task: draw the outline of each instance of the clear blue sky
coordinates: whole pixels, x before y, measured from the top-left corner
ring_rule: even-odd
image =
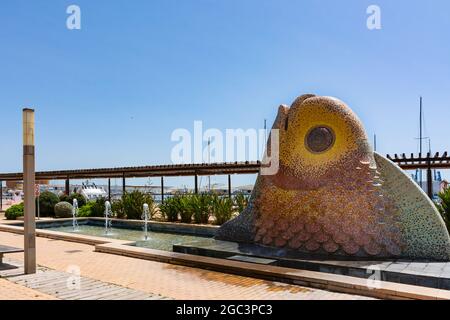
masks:
[[[336,96],[349,104],[363,120],[369,135],[378,134],[378,150],[383,153],[417,152],[418,97],[423,94],[427,130],[426,135],[431,137],[433,150],[450,150],[447,125],[450,118],[450,4],[447,0],[422,1],[360,0],[313,0],[307,1],[243,0],[116,0],[38,1],[2,0],[0,6],[0,102],[1,140],[0,172],[21,171],[21,108],[27,106],[36,108],[37,134],[37,170],[164,164],[170,162],[171,134],[175,128],[192,128],[194,120],[203,120],[204,126],[215,128],[261,128],[265,117],[272,123],[279,103],[290,104],[296,96],[305,93]],[[366,8],[371,4],[380,5],[382,15],[382,30],[369,31],[366,27]],[[82,13],[82,30],[66,29],[66,8],[71,4],[80,5]]]

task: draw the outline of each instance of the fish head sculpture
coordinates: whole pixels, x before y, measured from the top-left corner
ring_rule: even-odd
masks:
[[[290,108],[281,105],[274,127],[279,130],[279,169],[276,175],[270,177],[275,185],[287,189],[317,189],[327,184],[332,184],[341,180],[343,170],[347,171],[351,168],[354,178],[361,173],[362,167],[376,167],[374,157],[365,131],[361,122],[351,109],[338,99],[330,97],[319,97],[311,95],[304,95],[295,100]]]
[[[441,217],[433,204],[419,187],[397,166],[372,150],[364,126],[355,114],[344,102],[332,97],[323,97],[309,94],[298,97],[290,107],[280,106],[273,128],[278,130],[279,169],[275,174],[258,176],[248,207],[235,219],[226,223],[219,229],[216,238],[222,240],[253,243],[263,247],[282,248],[290,251],[329,256],[384,258],[427,258],[445,260],[450,259],[450,238]],[[269,154],[274,141],[269,141],[268,148]]]

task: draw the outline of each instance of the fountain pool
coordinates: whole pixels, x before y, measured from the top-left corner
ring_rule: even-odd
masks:
[[[80,224],[77,229],[76,233],[85,235],[103,237],[114,239],[134,241],[136,246],[167,251],[172,251],[172,246],[176,244],[185,244],[200,240],[205,241],[215,241],[211,238],[207,237],[172,233],[148,231],[146,241],[141,230],[118,228],[110,228],[107,235],[105,235],[105,227],[85,224]],[[75,233],[72,226],[61,226],[45,228],[47,230],[69,233]]]

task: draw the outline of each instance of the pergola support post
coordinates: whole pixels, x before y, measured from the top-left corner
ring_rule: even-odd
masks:
[[[65,181],[65,193],[66,195],[70,195],[70,179],[68,176]]]
[[[108,178],[108,201],[112,202],[111,201],[111,178]]]
[[[126,192],[126,182],[125,173],[123,173],[122,178],[122,194],[125,194]]]
[[[196,173],[194,177],[195,178],[194,181],[195,184],[194,188],[195,190],[195,194],[198,194],[198,176]]]
[[[428,158],[427,160],[428,164],[427,171],[427,192],[430,199],[433,199],[433,181],[431,163],[431,154],[428,154]]]
[[[230,199],[232,197],[232,193],[231,180],[231,175],[228,175],[228,195]]]
[[[161,180],[161,203],[164,204],[164,178],[162,175]]]
[[[3,209],[3,182],[4,181],[0,180],[0,211],[4,210]]]

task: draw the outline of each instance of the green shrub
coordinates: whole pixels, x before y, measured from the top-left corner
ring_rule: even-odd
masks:
[[[194,222],[196,223],[203,224],[207,224],[209,220],[210,214],[211,216],[212,200],[212,196],[207,194],[203,194],[201,195],[194,195],[190,197],[190,204],[193,214]]]
[[[5,212],[5,216],[7,220],[15,220],[19,217],[23,216],[24,214],[24,204],[22,201],[22,203],[14,205],[8,208]]]
[[[216,195],[214,197],[212,209],[214,217],[215,217],[215,224],[217,225],[221,225],[231,219],[231,218],[233,214],[233,200],[228,197],[222,197],[222,198]]]
[[[56,204],[54,209],[56,218],[67,218],[72,217],[73,213],[72,214],[73,208],[73,206],[68,202],[63,201]]]
[[[81,217],[104,217],[106,199],[102,198],[98,198],[94,201],[90,201],[80,208],[79,207],[78,216]],[[110,205],[113,208],[114,203]]]
[[[172,197],[165,199],[164,203],[159,205],[159,209],[162,215],[166,220],[170,222],[174,222],[178,220],[178,199],[175,195],[175,197]]]
[[[119,200],[115,200],[111,205],[111,207],[112,211],[116,218],[122,219],[126,219],[126,214],[124,209],[123,202],[120,198]]]
[[[445,223],[448,230],[450,231],[450,188],[447,188],[447,189],[439,193],[438,195],[440,199],[440,203],[437,206],[438,209]]]
[[[78,217],[91,217],[92,215],[92,208],[95,204],[95,202],[88,202],[88,203],[81,207],[78,212]]]
[[[70,204],[70,196],[64,193],[60,195],[59,196],[59,201],[62,202],[69,202]]]
[[[192,222],[193,212],[193,208],[191,202],[192,196],[188,195],[183,195],[185,196],[178,196],[177,202],[178,211],[180,215],[181,221],[181,222],[186,223],[190,223]]]
[[[154,202],[153,197],[149,194],[144,193],[138,190],[135,190],[131,192],[125,192],[122,196],[122,205],[121,203],[122,208],[120,208],[120,204],[117,204],[118,209],[124,210],[119,214],[122,216],[126,216],[127,219],[133,219],[137,220],[141,218],[143,211],[143,206],[146,202],[148,204],[150,211],[150,218],[152,218],[154,211]]]
[[[248,204],[248,196],[241,192],[239,193],[237,193],[234,197],[234,204],[237,208],[238,212],[240,213],[244,211]]]
[[[39,202],[40,216],[43,217],[54,217],[55,215],[54,207],[59,201],[59,200],[58,196],[53,193],[48,191],[45,191],[40,194],[39,198]]]
[[[159,208],[163,217],[170,222],[176,222],[180,216],[182,222],[187,223],[191,223],[193,218],[195,223],[200,223],[204,224],[208,223],[209,219],[212,214],[215,218],[215,224],[221,225],[232,218],[233,214],[233,210],[234,204],[233,200],[227,197],[219,197],[218,195],[202,194],[200,195],[176,195],[165,200],[164,204],[160,204]]]
[[[103,217],[104,215],[105,209],[105,205],[106,199],[102,198],[98,198],[94,201],[88,203],[92,203],[91,210],[91,215],[89,216],[96,217]]]
[[[73,200],[76,199],[77,199],[78,205],[79,208],[83,207],[86,203],[86,199],[81,194],[77,193],[71,193],[73,194],[69,195],[64,194],[59,197],[60,202],[67,202],[71,204],[73,204]]]

